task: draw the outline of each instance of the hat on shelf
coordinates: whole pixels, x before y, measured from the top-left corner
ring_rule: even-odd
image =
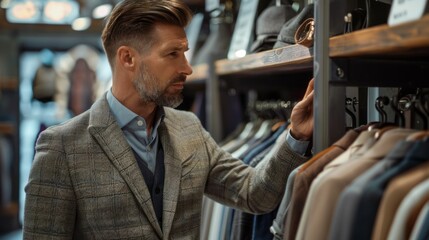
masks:
[[[278,35],[277,40],[274,46],[274,48],[278,48],[290,45],[296,44],[295,39],[295,34],[299,26],[301,26],[306,20],[314,17],[314,4],[309,4],[303,8],[297,15],[288,21],[283,25],[279,34]]]
[[[265,9],[261,13],[257,20],[255,32],[256,34],[256,38],[252,45],[251,44],[250,52],[258,52],[272,49],[277,40],[277,37],[284,23],[293,18],[297,13],[289,3],[285,5],[273,6],[269,6]]]

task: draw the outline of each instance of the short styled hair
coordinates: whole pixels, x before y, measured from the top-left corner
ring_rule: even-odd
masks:
[[[107,20],[101,35],[103,46],[111,66],[114,67],[114,59],[117,49],[121,46],[125,45],[133,47],[141,52],[146,49],[150,48],[151,44],[151,34],[156,23],[163,23],[175,25],[185,28],[188,24],[192,17],[192,13],[188,6],[180,0],[124,0],[115,6]]]

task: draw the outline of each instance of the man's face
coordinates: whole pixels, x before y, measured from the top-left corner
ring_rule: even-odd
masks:
[[[143,101],[148,102],[152,102],[162,106],[176,107],[182,102],[183,98],[181,93],[187,76],[191,74],[192,70],[184,54],[188,49],[186,36],[184,30],[180,27],[172,25],[162,24],[157,24],[153,33],[154,39],[152,47],[147,51],[142,54],[138,72],[133,82],[136,89]]]

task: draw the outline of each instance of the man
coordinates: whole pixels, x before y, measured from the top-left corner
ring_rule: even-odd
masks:
[[[251,168],[218,147],[193,114],[172,109],[182,102],[181,92],[187,76],[193,72],[183,53],[188,50],[184,28],[191,17],[189,9],[182,3],[176,0],[125,0],[115,7],[102,33],[103,44],[112,70],[112,88],[87,111],[65,123],[45,130],[38,139],[35,157],[26,191],[24,227],[24,239],[199,239],[202,201],[204,194],[222,203],[248,212],[261,213],[272,210],[280,202],[289,172],[298,164],[304,162],[306,158],[293,150],[286,143],[264,167]],[[305,99],[293,109],[291,133],[298,141],[311,139],[313,125],[312,116],[312,84]],[[288,142],[302,143],[289,137]]]

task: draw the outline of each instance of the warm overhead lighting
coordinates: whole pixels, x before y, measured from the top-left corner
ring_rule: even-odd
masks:
[[[77,11],[75,14],[73,11],[77,6],[74,9],[71,2],[59,1],[48,1],[44,7],[44,13],[45,21],[50,22],[57,23],[61,23],[70,22],[70,18],[72,19],[77,17]]]
[[[3,0],[2,5],[7,3],[8,7],[6,10],[6,17],[9,22],[14,23],[30,23],[53,24],[71,24],[72,21],[78,17],[79,11],[79,5],[77,2],[69,0],[21,0],[17,1]]]
[[[92,13],[93,18],[98,19],[104,18],[105,17],[110,13],[112,9],[112,5],[110,4],[103,4],[101,5],[100,5],[95,8],[94,9]]]
[[[7,18],[15,20],[17,22],[35,21],[40,15],[38,8],[35,4],[36,3],[28,1],[26,2],[22,2],[16,3],[10,6],[10,7],[7,11]]]
[[[82,17],[75,19],[72,24],[72,29],[76,31],[82,31],[88,29],[91,24],[91,19],[87,17]]]
[[[0,7],[4,9],[6,9],[10,6],[10,2],[12,1],[9,0],[2,0],[0,4]]]

